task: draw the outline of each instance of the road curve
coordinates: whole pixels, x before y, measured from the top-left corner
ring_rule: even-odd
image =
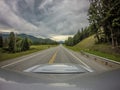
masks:
[[[88,69],[92,69],[94,71],[98,71],[109,70],[109,68],[93,61],[91,60],[89,60],[83,56],[81,54],[68,49],[61,45],[58,45],[60,46],[50,48],[46,50],[41,51],[31,54],[27,55],[17,58],[10,60],[5,61],[0,63],[0,67],[3,68],[9,69],[12,70],[22,71],[33,66],[41,64],[47,64],[62,63],[66,63],[79,64],[85,67],[85,69],[90,70]]]

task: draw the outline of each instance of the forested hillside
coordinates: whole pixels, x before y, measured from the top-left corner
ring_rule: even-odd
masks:
[[[89,25],[89,26],[83,29],[82,29],[75,34],[73,38],[71,37],[67,38],[69,39],[65,41],[65,44],[70,46],[74,46],[75,45],[82,40],[87,37],[93,34],[96,35],[93,37],[97,40],[95,40],[97,44],[102,43],[106,43],[110,45],[112,45],[113,48],[119,49],[120,45],[120,0],[89,0],[90,2],[90,6],[88,12],[88,19],[90,24]]]

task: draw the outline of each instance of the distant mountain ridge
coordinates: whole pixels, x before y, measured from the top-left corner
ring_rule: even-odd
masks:
[[[35,37],[31,35],[28,35],[23,33],[21,34],[17,34],[18,37],[25,38],[26,37],[30,39],[31,41],[32,39],[33,44],[57,44],[57,42],[48,38],[44,39]],[[9,36],[9,34],[2,34],[3,38],[8,38]]]

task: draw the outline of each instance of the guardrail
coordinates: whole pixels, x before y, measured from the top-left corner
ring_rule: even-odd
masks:
[[[116,67],[120,68],[120,62],[119,62],[105,58],[95,55],[82,51],[81,50],[81,54],[86,56],[86,57],[90,58],[95,61],[106,66],[112,67],[113,68],[118,68]]]

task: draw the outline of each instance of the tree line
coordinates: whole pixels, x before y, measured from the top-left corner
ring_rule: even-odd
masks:
[[[73,38],[71,37],[67,38],[69,39],[65,41],[66,46],[67,45],[72,46],[76,44],[82,40],[83,39],[93,34],[95,34],[95,37],[97,41],[97,43],[107,43],[112,45],[112,47],[117,48],[120,46],[120,0],[89,0],[90,2],[90,6],[88,12],[88,19],[90,24],[89,25],[89,26],[84,29],[82,29],[75,34]]]
[[[4,41],[2,35],[0,35],[0,47],[3,48],[8,51],[12,53],[18,52],[25,51],[30,49],[30,45],[32,44],[32,41],[28,38],[27,37],[23,38],[17,37],[17,36],[14,32],[10,32],[9,37],[4,39]]]
[[[90,7],[88,11],[89,20],[90,24],[91,25],[93,26],[93,30],[95,33],[97,39],[99,43],[103,43],[103,42],[111,44],[114,47],[118,47],[120,44],[120,0],[89,0],[90,2]]]
[[[72,37],[68,37],[67,41],[66,39],[65,41],[65,45],[70,46],[74,46],[75,45],[85,38],[95,33],[90,30],[92,30],[90,26],[88,27],[87,27],[83,29],[83,27],[80,31],[79,29],[76,34]]]

